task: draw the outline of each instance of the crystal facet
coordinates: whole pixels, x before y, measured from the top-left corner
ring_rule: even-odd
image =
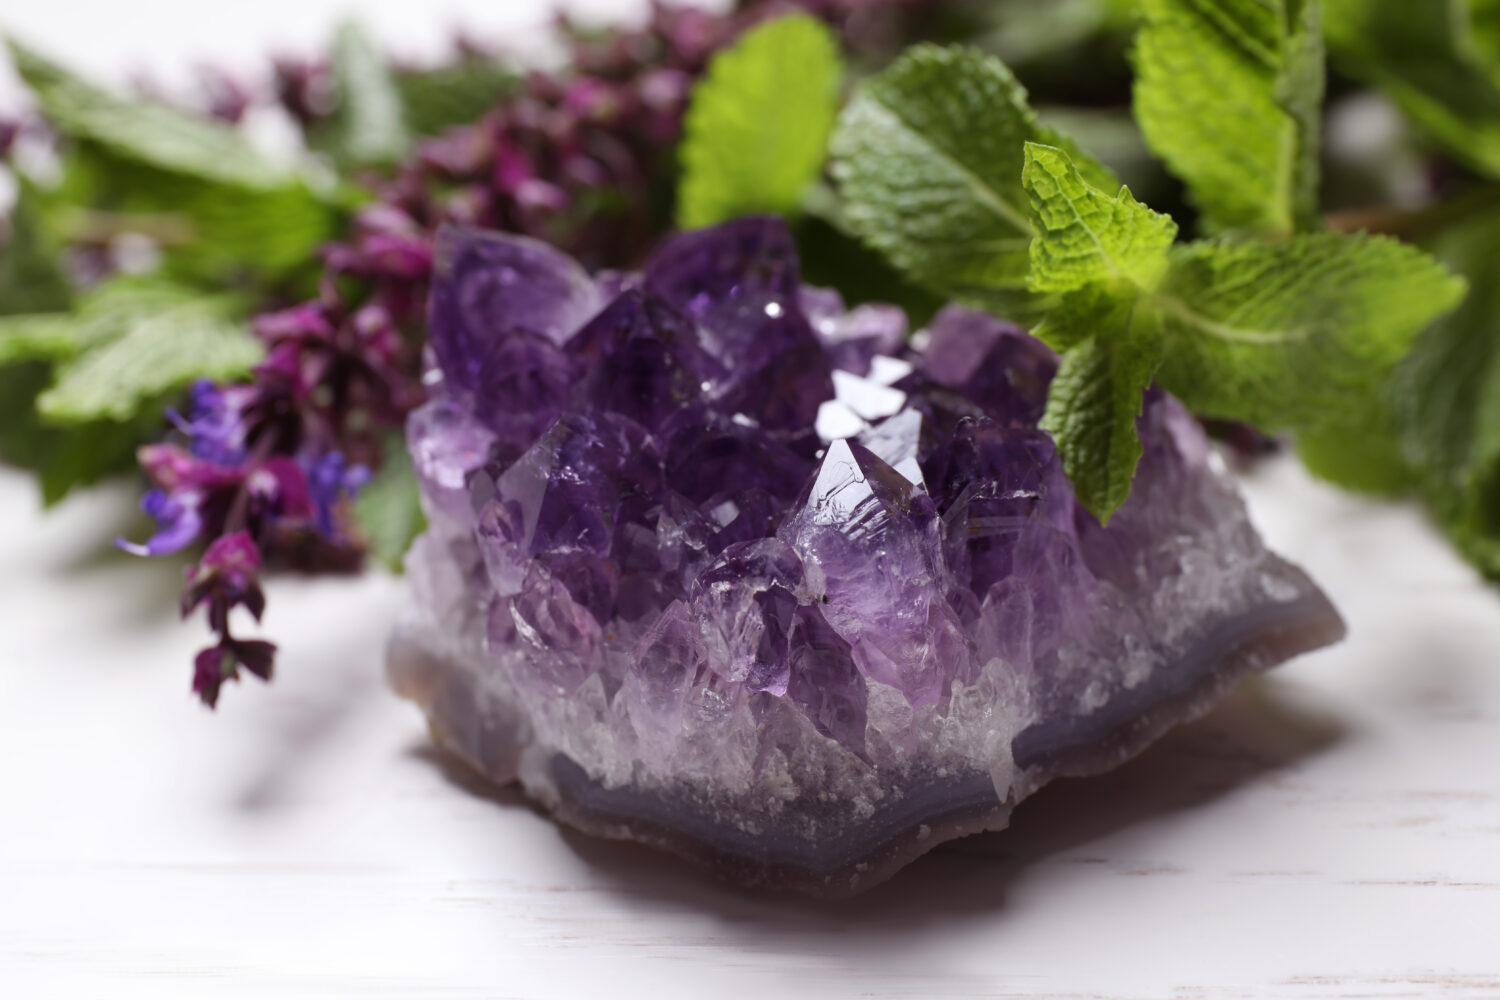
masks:
[[[1149,389],[1138,424],[1145,450],[1131,496],[1105,529],[1076,502],[1050,437],[1036,427],[1058,359],[1021,328],[951,306],[906,348],[904,315],[889,306],[846,307],[836,292],[800,287],[791,234],[775,219],[746,219],[682,236],[662,248],[642,273],[593,281],[572,261],[531,241],[455,228],[440,235],[430,313],[433,399],[412,415],[407,432],[430,526],[409,557],[416,609],[392,642],[392,681],[426,710],[440,742],[494,781],[517,781],[567,823],[608,836],[630,836],[713,864],[736,879],[837,896],[870,886],[945,838],[1004,826],[1015,803],[1055,776],[1111,768],[1175,724],[1202,713],[1241,676],[1339,638],[1342,622],[1303,573],[1266,551],[1195,422],[1171,396]]]

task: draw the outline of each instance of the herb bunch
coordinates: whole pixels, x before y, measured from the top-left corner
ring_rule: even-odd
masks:
[[[145,440],[138,459],[154,487],[142,503],[158,529],[137,553],[203,552],[188,572],[182,612],[204,609],[217,641],[198,656],[193,687],[210,706],[240,667],[267,678],[275,647],[230,634],[230,610],[263,611],[262,568],[354,569],[366,551],[395,566],[422,522],[399,428],[422,397],[422,321],[435,227],[449,221],[519,232],[557,244],[593,268],[630,268],[663,233],[755,212],[783,213],[796,227],[807,273],[856,302],[879,296],[921,313],[948,299],[1023,321],[1064,356],[1044,417],[1081,501],[1104,522],[1126,497],[1141,450],[1134,424],[1152,382],[1178,395],[1211,425],[1288,436],[1313,472],[1351,489],[1423,495],[1458,547],[1486,573],[1500,577],[1500,301],[1494,301],[1500,210],[1500,22],[1491,0],[1422,5],[1395,0],[743,0],[727,16],[656,4],[642,28],[594,31],[560,19],[565,68],[539,74],[466,44],[449,66],[393,67],[356,28],[342,30],[328,60],[280,60],[259,90],[211,75],[195,111],[103,92],[14,42],[14,60],[39,101],[39,119],[0,122],[0,155],[42,142],[56,162],[49,178],[22,171],[0,273],[0,455],[36,469],[48,501],[115,468]],[[1327,147],[1324,113],[1367,98],[1371,87],[1403,112],[1406,130],[1394,153],[1361,159]],[[298,123],[311,158],[289,165],[266,160],[231,126],[253,106],[275,102]],[[915,38],[966,39],[964,46],[919,44],[890,56]],[[1017,75],[1038,84],[1039,111]],[[1418,163],[1417,190],[1397,176]]]

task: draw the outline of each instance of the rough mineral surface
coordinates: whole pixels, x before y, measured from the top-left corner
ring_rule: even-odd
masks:
[[[1304,573],[1265,550],[1195,423],[1173,398],[1152,390],[1138,422],[1146,450],[1130,499],[1105,528],[1076,503],[1049,437],[1036,428],[1057,358],[1019,327],[953,307],[907,344],[904,313],[881,305],[846,310],[837,293],[800,286],[793,241],[777,221],[750,219],[677,238],[638,275],[593,276],[539,242],[458,228],[440,235],[430,313],[431,401],[411,417],[408,437],[431,526],[408,558],[416,609],[392,642],[393,683],[423,707],[441,744],[497,783],[515,781],[564,821],[597,834],[647,841],[707,862],[739,880],[838,896],[870,886],[946,838],[1005,825],[1013,805],[1053,777],[1109,769],[1175,724],[1202,713],[1241,676],[1340,637],[1340,618]]]

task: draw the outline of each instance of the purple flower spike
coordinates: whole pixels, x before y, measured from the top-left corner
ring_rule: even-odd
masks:
[[[316,339],[329,340],[333,336],[334,328],[323,308],[317,303],[307,303],[281,311],[262,314],[256,318],[254,325],[255,333],[270,345],[286,340]]]
[[[200,562],[188,572],[188,587],[184,594],[181,610],[185,616],[205,600],[223,601],[225,614],[230,607],[245,606],[257,620],[265,607],[258,577],[262,564],[259,551],[248,532],[241,531],[215,539],[209,546]]]
[[[201,497],[193,490],[174,495],[160,490],[150,490],[141,499],[141,509],[157,522],[157,532],[144,544],[132,543],[122,538],[116,540],[116,546],[125,551],[138,556],[158,556],[177,552],[191,544],[198,538],[203,523],[198,504]]]
[[[331,540],[338,538],[334,513],[337,504],[342,497],[354,497],[372,476],[368,467],[358,464],[350,465],[340,451],[330,451],[313,463],[307,473],[307,491],[315,513],[315,520],[319,533]]]
[[[209,546],[200,562],[188,571],[186,587],[182,596],[181,609],[184,618],[201,605],[206,605],[210,624],[219,637],[217,645],[200,651],[195,660],[193,690],[207,706],[214,708],[223,682],[237,679],[240,666],[262,679],[269,679],[273,669],[275,646],[262,640],[244,640],[231,635],[229,624],[230,611],[242,606],[258,621],[265,608],[265,598],[258,579],[261,563],[260,552],[248,532],[241,531],[219,537]]]
[[[245,425],[241,404],[249,391],[248,387],[233,386],[221,388],[206,380],[199,380],[190,389],[191,419],[185,420],[174,410],[168,410],[168,417],[177,428],[189,437],[189,449],[194,455],[219,465],[234,466],[244,460]]]

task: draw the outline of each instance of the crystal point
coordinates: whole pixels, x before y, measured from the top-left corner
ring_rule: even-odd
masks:
[[[492,346],[511,330],[528,330],[560,343],[600,306],[594,282],[572,258],[537,240],[446,224],[438,233],[434,250],[433,278],[428,315],[428,338],[444,377],[459,389],[474,390],[480,367]]]

